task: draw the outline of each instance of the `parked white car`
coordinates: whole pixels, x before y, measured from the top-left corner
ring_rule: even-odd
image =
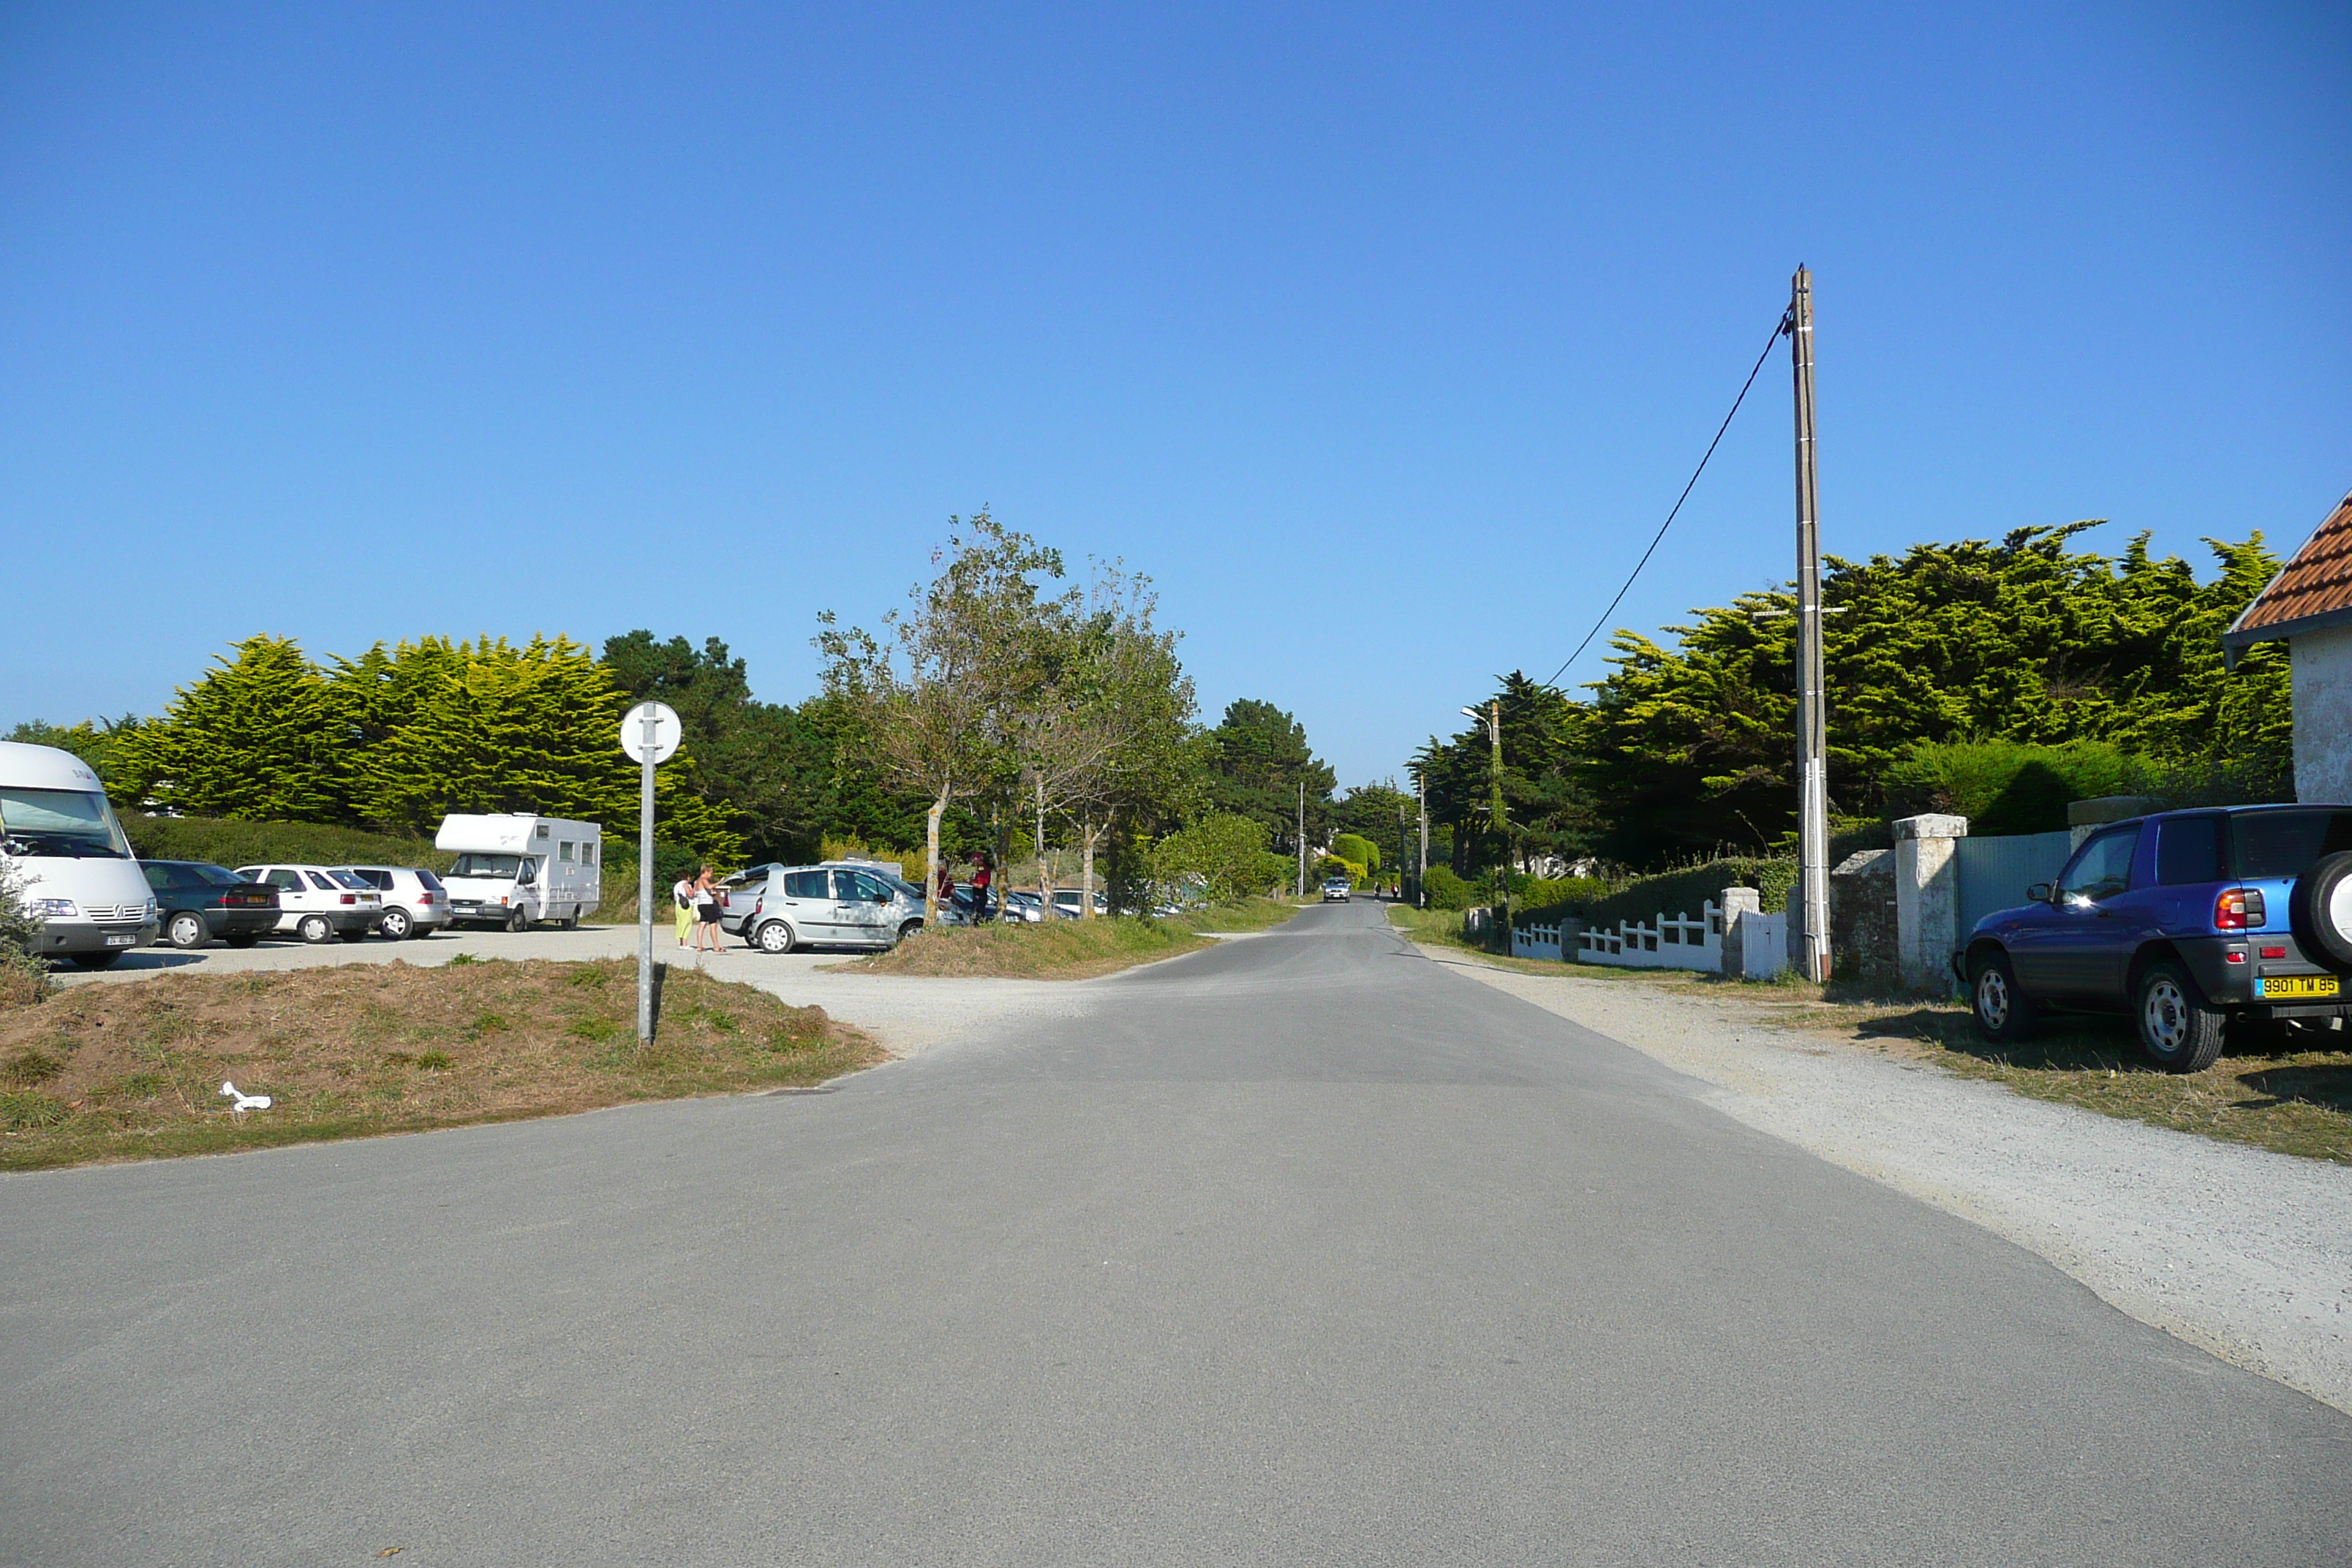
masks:
[[[339,937],[347,942],[362,942],[381,920],[383,905],[381,892],[350,872],[317,865],[278,864],[237,868],[236,874],[244,879],[267,883],[278,890],[280,913],[278,931],[297,933],[306,943],[323,943]]]
[[[335,868],[351,874],[376,889],[383,896],[379,931],[385,938],[396,941],[415,936],[429,936],[453,921],[449,896],[436,873],[425,868],[349,866]]]

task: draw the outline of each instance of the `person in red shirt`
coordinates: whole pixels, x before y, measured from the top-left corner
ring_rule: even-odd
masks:
[[[969,882],[975,894],[974,918],[976,921],[984,921],[991,917],[989,895],[992,879],[992,872],[988,856],[983,852],[975,852],[972,858],[975,866]]]

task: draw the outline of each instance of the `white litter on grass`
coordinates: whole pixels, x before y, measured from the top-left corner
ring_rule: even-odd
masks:
[[[232,1082],[224,1081],[220,1094],[233,1100],[232,1112],[240,1112],[270,1109],[273,1104],[272,1097],[265,1095],[248,1095],[239,1091]]]

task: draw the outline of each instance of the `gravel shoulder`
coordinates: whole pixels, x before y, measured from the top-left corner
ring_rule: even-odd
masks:
[[[1430,959],[1635,1049],[1711,1087],[1710,1103],[1753,1127],[1979,1225],[2038,1254],[2123,1311],[2231,1362],[2352,1413],[2352,1168],[2264,1152],[2030,1099],[1803,1028],[1775,1027],[1735,1001],[1661,994],[1618,980],[1512,973],[1456,950],[1423,945]]]

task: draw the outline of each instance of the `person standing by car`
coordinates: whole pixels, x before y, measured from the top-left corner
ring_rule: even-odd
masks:
[[[990,917],[989,895],[992,879],[992,873],[989,856],[982,850],[972,855],[974,868],[969,882],[974,892],[974,909],[973,917],[976,923],[984,921]]]
[[[942,858],[939,865],[936,881],[936,900],[941,910],[945,911],[952,908],[955,884],[950,862]]]
[[[673,900],[676,910],[677,945],[681,950],[688,946],[690,928],[696,917],[696,888],[693,879],[682,875],[673,889]]]
[[[706,865],[701,868],[693,887],[694,911],[697,919],[695,947],[697,952],[709,951],[715,953],[724,951],[720,921],[722,912],[712,868]]]

